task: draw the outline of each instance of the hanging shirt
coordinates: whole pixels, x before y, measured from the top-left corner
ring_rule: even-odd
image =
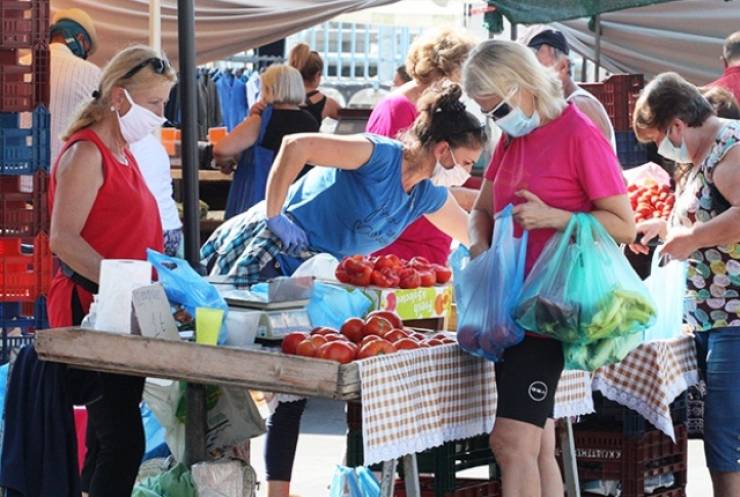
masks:
[[[535,194],[548,206],[572,212],[590,212],[593,208],[593,201],[627,193],[618,159],[601,133],[583,113],[573,104],[569,104],[560,116],[524,136],[499,142],[486,174],[486,179],[493,183],[494,212],[499,212],[508,204],[521,204],[524,200],[515,195],[517,191],[525,189]],[[539,229],[529,232],[525,272],[529,272],[555,230],[549,229]],[[516,224],[515,236],[521,236],[521,228]]]
[[[370,159],[357,170],[344,170],[317,166],[291,187],[287,198],[285,210],[307,234],[310,248],[329,253],[338,258],[359,254],[368,254],[388,245],[399,236],[408,225],[423,215],[435,212],[442,208],[448,197],[447,189],[432,185],[430,180],[424,180],[414,186],[410,192],[405,192],[402,186],[403,147],[401,143],[387,138],[367,134],[367,138],[373,143],[374,149]]]

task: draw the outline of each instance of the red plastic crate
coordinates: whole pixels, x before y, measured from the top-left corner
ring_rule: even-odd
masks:
[[[499,497],[502,495],[500,481],[494,480],[464,479],[458,479],[458,484],[453,491],[445,493],[445,497]],[[420,483],[421,497],[435,497],[434,482],[434,478],[427,476],[420,476]],[[394,492],[394,497],[406,497],[405,484],[404,480],[398,480],[395,485]]]
[[[48,233],[49,225],[48,204],[47,199],[48,177],[46,173],[38,172],[32,178],[32,190],[28,192],[23,177],[15,176],[8,176],[0,177],[0,227],[0,237],[33,237],[42,232]]]
[[[30,48],[49,43],[49,0],[0,0],[0,48]]]
[[[44,232],[31,239],[17,238],[0,238],[0,302],[35,302],[38,297],[47,294],[51,279],[52,261],[48,237]],[[32,254],[27,254],[22,252],[22,244],[27,241],[32,243]]]
[[[42,104],[48,108],[49,100],[49,55],[48,44],[27,50],[19,49],[0,49],[0,112],[32,112],[38,105]]]
[[[599,83],[588,83],[580,85],[585,89],[593,94],[604,106],[616,132],[630,131],[632,127],[632,117],[637,99],[644,85],[644,76],[640,74],[616,74]]]

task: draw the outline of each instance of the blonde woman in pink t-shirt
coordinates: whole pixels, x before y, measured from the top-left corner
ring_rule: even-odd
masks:
[[[465,92],[480,105],[482,110],[506,135],[498,145],[486,174],[486,179],[470,217],[469,230],[472,256],[476,256],[489,247],[493,226],[494,214],[510,203],[516,204],[514,212],[518,232],[523,228],[529,230],[526,268],[528,272],[555,231],[563,230],[574,212],[591,212],[618,242],[632,242],[636,231],[619,164],[607,140],[585,115],[563,99],[561,83],[555,72],[542,67],[529,48],[513,42],[489,40],[475,48],[462,69]],[[491,447],[501,467],[504,497],[537,496],[560,497],[564,494],[561,476],[555,459],[554,396],[563,368],[563,356],[560,342],[528,334],[522,343],[505,351],[502,362],[495,364],[498,400],[495,424],[490,439]]]

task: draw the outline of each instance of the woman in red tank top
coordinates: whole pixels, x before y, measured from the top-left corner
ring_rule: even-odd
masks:
[[[143,138],[163,124],[164,106],[177,76],[169,63],[149,47],[133,46],[118,53],[104,69],[99,87],[66,132],[64,146],[51,171],[49,194],[51,210],[50,246],[62,263],[62,268],[53,279],[48,297],[49,320],[52,327],[77,325],[87,312],[98,283],[100,262],[104,259],[146,259],[146,248],[163,251],[163,236],[156,202],[146,185],[128,145]],[[87,455],[83,472],[82,489],[92,497],[129,497],[143,452],[144,440],[139,409],[143,388],[143,379],[120,375],[100,374],[102,396],[88,405]]]

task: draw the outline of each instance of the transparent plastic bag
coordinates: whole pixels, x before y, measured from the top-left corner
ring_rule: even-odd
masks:
[[[581,212],[573,215],[565,230],[553,236],[544,249],[526,280],[514,313],[517,323],[525,329],[569,343],[589,344],[608,338],[640,333],[655,322],[655,309],[646,287],[609,234],[593,216]]]
[[[621,362],[633,350],[643,343],[643,333],[636,333],[631,335],[608,338],[588,344],[582,343],[563,343],[564,365],[564,370],[575,370],[594,371],[602,367]]]
[[[471,354],[492,361],[498,361],[505,349],[521,342],[524,337],[524,331],[512,320],[512,310],[524,281],[527,239],[526,231],[520,240],[514,237],[513,205],[509,205],[496,215],[491,246],[488,250],[472,260],[463,261],[455,277],[455,295],[458,312],[457,338],[461,348]]]
[[[672,260],[661,266],[662,255],[656,250],[653,257],[650,276],[644,281],[656,308],[656,319],[654,324],[644,332],[644,341],[652,341],[670,339],[680,336],[682,328],[684,307],[687,283],[687,261]]]
[[[380,485],[375,477],[369,469],[365,467],[352,468],[344,466],[337,465],[332,481],[330,489],[330,497],[380,497]]]

